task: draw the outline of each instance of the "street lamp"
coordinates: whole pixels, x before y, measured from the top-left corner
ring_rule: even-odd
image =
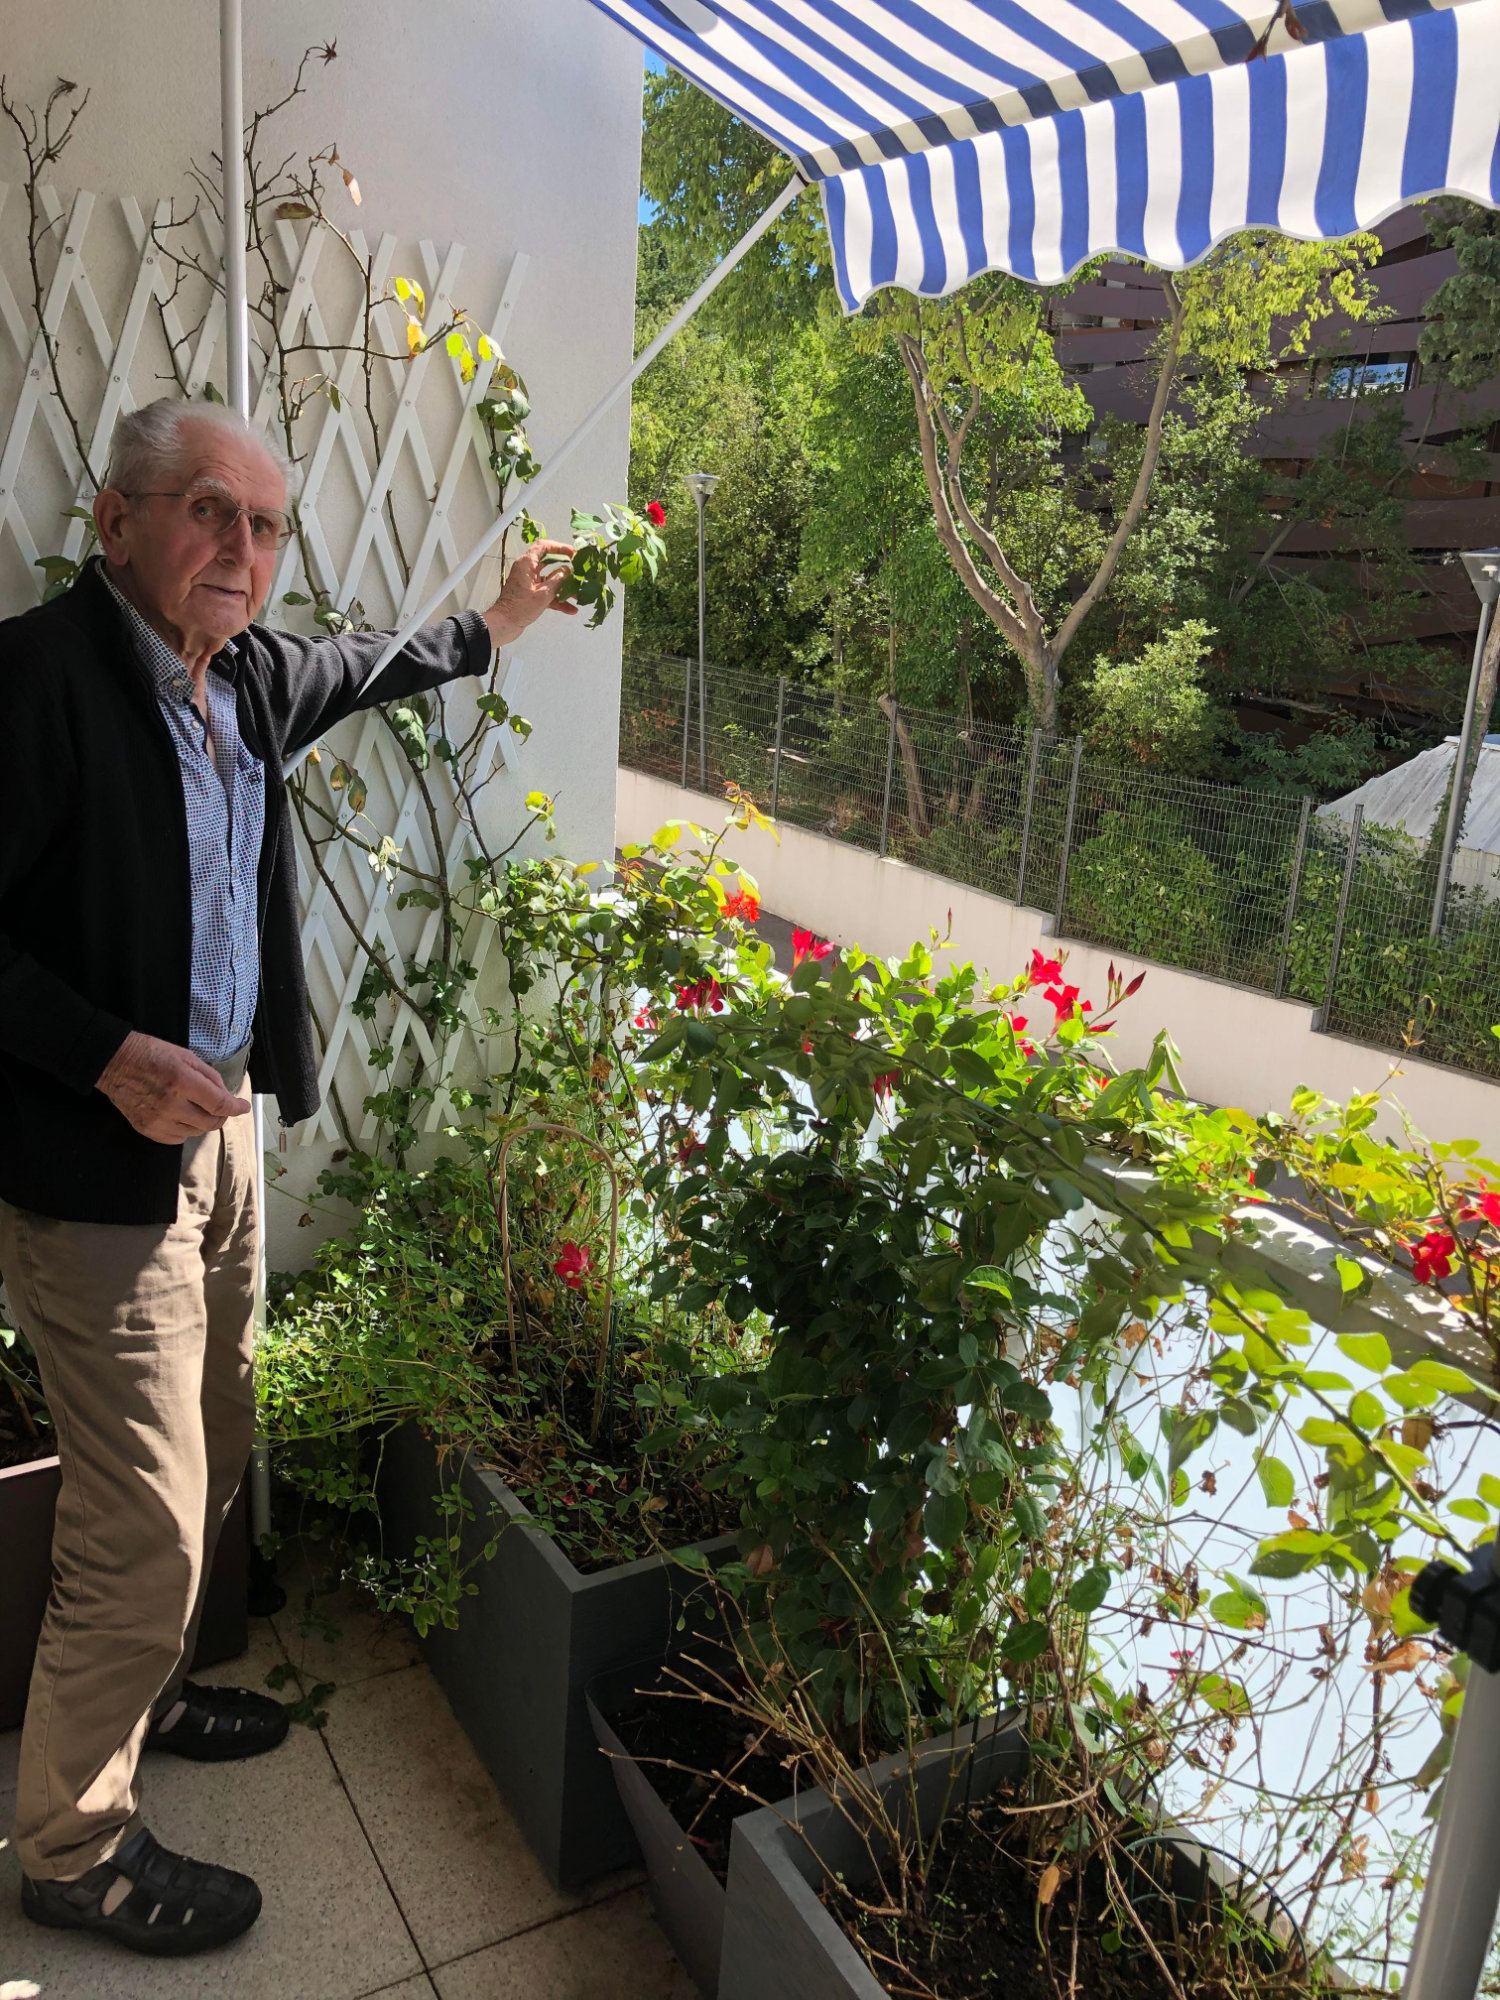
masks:
[[[719,483],[720,476],[702,471],[686,474],[685,482],[696,504],[698,535],[698,613],[699,789],[706,792],[706,661],[705,510],[707,501]]]
[[[1441,931],[1453,856],[1462,828],[1468,797],[1468,765],[1475,724],[1478,694],[1486,646],[1496,602],[1500,597],[1500,547],[1462,552],[1461,559],[1480,600],[1480,616],[1463,719],[1460,732],[1429,933],[1435,939]]]

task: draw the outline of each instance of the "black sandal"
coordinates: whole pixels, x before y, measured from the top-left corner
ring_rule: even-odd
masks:
[[[262,1754],[278,1746],[289,1732],[286,1707],[266,1695],[242,1688],[185,1682],[172,1706],[150,1726],[144,1748],[163,1751],[197,1761],[232,1761]]]
[[[260,1913],[262,1900],[258,1885],[246,1875],[169,1853],[142,1827],[109,1858],[75,1881],[52,1881],[22,1877],[22,1911],[30,1920],[50,1927],[91,1932],[139,1953],[158,1956],[185,1956],[224,1945],[247,1930]]]

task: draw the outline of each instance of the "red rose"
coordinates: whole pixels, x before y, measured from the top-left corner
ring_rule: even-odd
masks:
[[[666,517],[666,510],[660,502],[652,501],[644,510],[645,518],[654,526],[659,528],[665,525]]]

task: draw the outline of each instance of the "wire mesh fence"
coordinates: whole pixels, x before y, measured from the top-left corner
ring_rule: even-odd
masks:
[[[696,663],[634,655],[625,660],[620,761],[715,797],[732,781],[780,819],[1055,915],[1057,934],[1314,1004],[1325,1029],[1481,1074],[1500,1075],[1500,896],[1495,882],[1453,880],[1437,935],[1430,935],[1441,843],[1312,809],[1312,802],[1107,764],[1070,742],[711,666],[701,677]]]

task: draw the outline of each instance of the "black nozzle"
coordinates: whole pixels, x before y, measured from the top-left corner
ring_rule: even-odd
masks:
[[[1492,1673],[1500,1671],[1500,1577],[1494,1566],[1496,1543],[1486,1542],[1470,1554],[1468,1570],[1462,1570],[1443,1560],[1431,1562],[1412,1580],[1410,1599],[1414,1612],[1435,1625],[1444,1640],[1470,1657],[1474,1664]]]

